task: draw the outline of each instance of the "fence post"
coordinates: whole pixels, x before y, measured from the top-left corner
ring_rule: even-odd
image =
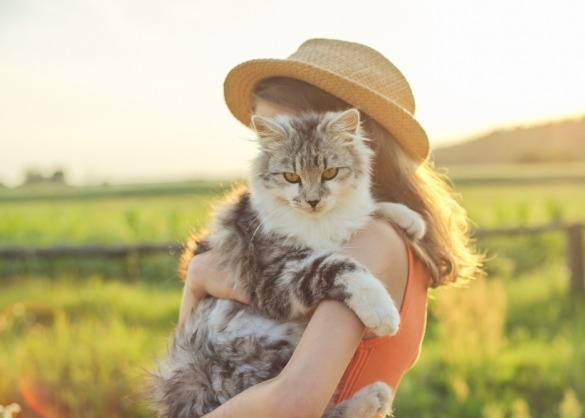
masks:
[[[135,283],[139,275],[139,251],[135,250],[127,252],[126,259],[126,263],[127,271],[130,282]]]
[[[583,250],[582,235],[583,225],[577,224],[568,226],[566,230],[567,234],[567,247],[568,266],[570,270],[570,290],[571,294],[577,294],[581,295],[585,293],[585,280],[583,256]]]

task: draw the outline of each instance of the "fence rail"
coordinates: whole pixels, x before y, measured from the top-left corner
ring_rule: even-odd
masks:
[[[0,248],[0,259],[32,259],[37,258],[50,259],[72,257],[134,257],[147,254],[178,253],[182,250],[182,245],[176,243],[126,245],[122,246],[100,246],[96,245],[78,246],[27,247]],[[566,239],[566,251],[567,263],[570,273],[570,293],[575,294],[585,294],[585,277],[583,235],[585,228],[585,223],[575,223],[567,224],[555,223],[530,227],[524,227],[502,228],[486,230],[477,230],[472,234],[478,239],[484,239],[494,237],[521,235],[532,235],[550,232],[564,232]]]
[[[573,223],[567,224],[557,223],[529,227],[523,227],[503,228],[487,230],[476,230],[473,235],[479,239],[494,237],[521,235],[534,235],[549,232],[564,232],[566,239],[566,256],[567,266],[570,272],[569,283],[569,289],[572,294],[585,294],[585,277],[583,237],[583,232],[585,229],[585,223]]]
[[[175,243],[171,243],[155,244],[145,244],[110,246],[90,245],[82,246],[63,246],[41,247],[18,247],[0,248],[0,259],[13,259],[44,258],[49,259],[71,257],[118,257],[122,258],[131,255],[156,254],[177,252],[182,250],[182,245]]]

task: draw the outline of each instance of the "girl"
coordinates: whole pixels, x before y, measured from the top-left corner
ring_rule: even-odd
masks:
[[[397,334],[390,337],[374,337],[349,308],[339,302],[325,301],[318,305],[294,354],[279,376],[243,392],[212,412],[208,417],[319,417],[329,403],[339,403],[374,381],[383,381],[396,390],[402,377],[418,358],[426,324],[426,303],[428,287],[465,283],[481,274],[481,258],[470,245],[466,213],[453,197],[449,186],[435,171],[430,160],[427,134],[414,118],[414,99],[407,81],[397,68],[378,52],[363,45],[336,40],[314,39],[303,43],[294,54],[285,60],[269,59],[248,61],[234,68],[224,81],[226,103],[236,118],[248,126],[252,114],[270,117],[307,111],[320,112],[344,110],[353,106],[361,111],[364,128],[375,152],[373,175],[373,193],[377,200],[403,203],[424,216],[428,230],[421,242],[411,242],[389,223],[380,219],[373,219],[347,243],[346,250],[381,281],[396,304],[401,307],[401,325]],[[208,295],[248,302],[248,297],[235,291],[229,276],[217,265],[212,251],[193,257],[188,249],[183,257],[186,276],[179,322],[184,320],[198,301]]]

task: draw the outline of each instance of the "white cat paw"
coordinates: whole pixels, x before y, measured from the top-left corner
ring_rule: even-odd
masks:
[[[376,382],[361,389],[350,398],[344,401],[330,409],[325,411],[323,418],[371,418],[375,416],[385,416],[391,414],[391,401],[393,394],[392,388],[383,382]]]
[[[394,302],[389,295],[382,283],[373,276],[368,271],[361,271],[346,274],[339,279],[344,280],[348,291],[352,295],[345,301],[349,308],[353,310],[366,327],[378,336],[385,336],[394,335],[398,330],[400,322],[400,314]]]
[[[423,217],[417,212],[402,204],[386,202],[378,202],[375,213],[388,219],[396,224],[401,228],[405,230],[410,237],[416,240],[420,240],[426,234],[426,224]]]
[[[351,403],[346,410],[347,416],[369,418],[373,416],[390,414],[390,404],[392,396],[392,389],[387,384],[380,382],[375,382],[357,392],[351,399]]]

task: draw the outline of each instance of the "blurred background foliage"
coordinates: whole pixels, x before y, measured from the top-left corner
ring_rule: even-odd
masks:
[[[419,362],[403,379],[394,405],[396,417],[582,418],[585,405],[585,296],[569,294],[565,238],[559,231],[535,235],[479,238],[476,245],[488,255],[488,277],[464,287],[431,290],[427,333]],[[20,403],[23,417],[152,417],[143,400],[144,383],[158,355],[162,355],[176,322],[182,285],[176,271],[178,252],[119,258],[0,260],[0,404]],[[38,247],[61,245],[156,243],[180,244],[190,232],[204,227],[214,203],[230,185],[218,184],[203,189],[175,184],[166,191],[164,184],[112,190],[110,186],[95,189],[47,186],[45,192],[10,189],[0,190],[0,246]],[[585,196],[583,185],[579,180],[540,183],[504,182],[471,183],[455,179],[455,183],[476,230],[582,221]]]

